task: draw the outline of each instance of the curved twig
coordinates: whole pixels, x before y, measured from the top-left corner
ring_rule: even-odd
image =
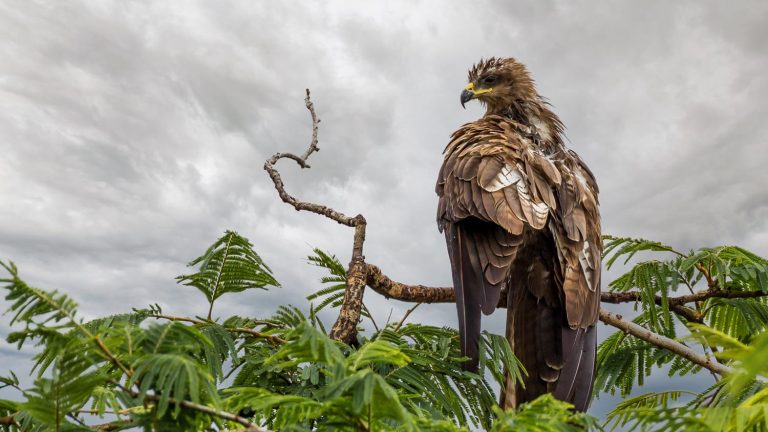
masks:
[[[362,215],[351,217],[324,205],[300,201],[285,191],[285,186],[279,173],[275,167],[277,161],[284,158],[293,160],[302,168],[310,168],[306,161],[310,155],[319,150],[317,137],[320,120],[317,116],[310,98],[310,90],[306,90],[305,104],[310,113],[312,121],[312,137],[309,147],[300,157],[290,153],[277,153],[265,162],[264,168],[268,173],[282,201],[292,206],[298,211],[304,210],[319,214],[347,226],[355,228],[353,240],[352,255],[347,272],[347,286],[339,315],[330,333],[331,337],[349,344],[356,342],[357,327],[361,314],[363,293],[366,283],[365,266],[363,252],[363,246],[365,238],[366,220]]]

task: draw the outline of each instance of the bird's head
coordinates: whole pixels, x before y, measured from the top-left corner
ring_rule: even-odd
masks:
[[[463,107],[469,100],[476,99],[486,105],[488,114],[500,113],[505,109],[516,105],[523,101],[527,101],[537,98],[537,94],[533,81],[524,65],[513,58],[491,58],[482,60],[470,69],[468,75],[469,82],[461,94],[461,103]]]

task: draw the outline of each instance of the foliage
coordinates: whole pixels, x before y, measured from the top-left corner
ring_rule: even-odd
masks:
[[[569,404],[558,401],[552,395],[548,394],[522,406],[518,411],[503,411],[495,407],[498,418],[491,431],[545,432],[553,431],[564,432],[575,432],[590,429],[599,429],[596,419],[585,414],[573,412]]]
[[[504,337],[483,333],[479,373],[464,372],[455,329],[394,321],[379,327],[367,308],[362,312],[374,329],[361,331],[357,345],[350,346],[330,339],[317,311],[339,306],[346,284],[346,270],[336,257],[316,248],[307,261],[328,271],[321,289],[307,298],[318,303],[306,311],[294,306],[280,306],[271,317],[212,317],[213,303],[222,295],[279,285],[248,240],[229,230],[192,264],[197,272],[176,279],[206,294],[208,318],[169,316],[158,305],[85,322],[77,313],[77,304],[65,294],[28,286],[13,263],[1,263],[9,277],[1,279],[14,332],[7,339],[19,347],[39,345],[32,368],[35,379],[30,388],[23,388],[16,374],[0,377],[0,388],[14,388],[20,395],[13,400],[0,400],[0,431],[82,431],[105,430],[187,431],[260,430],[360,430],[465,431],[477,428],[495,431],[559,431],[598,430],[602,428],[592,416],[571,411],[570,406],[547,395],[506,413],[496,405],[496,388],[503,382],[505,371],[518,380],[525,374]],[[661,243],[637,239],[606,237],[606,265],[622,262],[630,268],[608,286],[612,293],[637,293],[635,322],[653,331],[713,355],[735,371],[715,380],[711,388],[701,393],[678,391],[649,393],[624,400],[608,415],[608,429],[651,430],[768,430],[768,307],[764,297],[749,294],[768,291],[768,261],[738,247],[707,248],[683,253]],[[627,396],[659,368],[674,376],[701,372],[700,365],[621,332],[610,336],[599,346],[596,391]],[[680,302],[680,296],[703,292],[741,293]]]
[[[314,300],[322,298],[321,302],[314,307],[314,311],[318,312],[328,307],[338,307],[342,304],[344,292],[346,288],[346,269],[341,263],[335,255],[331,255],[315,247],[313,250],[314,255],[307,256],[307,261],[312,265],[326,269],[330,274],[321,278],[321,283],[328,285],[306,297],[309,300]],[[363,303],[361,315],[371,320],[373,325],[377,326],[364,302]]]
[[[76,303],[63,293],[43,291],[26,284],[13,263],[2,264],[10,276],[3,281],[13,325],[22,327],[7,338],[20,347],[33,342],[43,346],[33,360],[37,378],[31,388],[21,388],[15,374],[0,378],[0,385],[18,389],[21,401],[0,400],[0,415],[13,420],[6,430],[73,431],[137,428],[156,431],[243,429],[243,421],[274,430],[419,430],[452,431],[475,427],[490,428],[498,413],[494,411],[496,395],[490,379],[500,382],[506,369],[518,380],[523,372],[504,337],[483,334],[482,368],[479,374],[463,371],[456,330],[415,324],[390,324],[372,333],[364,333],[358,346],[348,346],[329,339],[315,310],[332,305],[324,296],[333,295],[345,284],[344,269],[336,258],[317,249],[310,261],[330,270],[322,282],[336,284],[336,290],[323,290],[310,297],[323,300],[307,314],[293,306],[280,306],[273,316],[261,320],[235,316],[213,320],[168,315],[158,306],[84,322],[78,315]],[[229,231],[191,264],[199,266],[194,274],[178,277],[179,281],[203,291],[211,307],[220,295],[278,285],[247,239]],[[85,416],[92,411],[97,418]]]
[[[607,417],[611,429],[636,430],[746,431],[751,430],[768,430],[768,335],[764,332],[768,327],[768,261],[739,247],[724,246],[683,253],[661,243],[639,239],[605,237],[606,264],[610,266],[622,258],[626,265],[638,252],[654,258],[635,263],[625,274],[608,284],[610,291],[616,293],[639,292],[639,298],[635,305],[639,313],[632,321],[655,332],[714,356],[735,370],[726,376],[715,376],[713,387],[701,393],[674,391],[643,394],[623,401]],[[618,331],[610,336],[598,348],[596,389],[628,396],[635,386],[642,386],[645,379],[655,371],[664,368],[669,376],[684,375],[700,372],[701,368],[684,358]],[[704,293],[712,296],[689,298]]]
[[[226,231],[204,254],[190,262],[189,266],[199,265],[199,271],[193,274],[177,276],[177,281],[186,285],[193,286],[200,290],[208,299],[210,306],[208,317],[210,321],[214,301],[225,293],[241,292],[253,288],[262,288],[279,285],[272,275],[270,270],[254,250],[249,240],[232,231]]]

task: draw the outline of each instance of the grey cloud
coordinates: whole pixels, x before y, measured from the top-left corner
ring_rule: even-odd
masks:
[[[766,255],[768,238],[765,154],[768,79],[765,19],[768,7],[759,2],[613,2],[532,1],[467,3],[434,1],[371,3],[230,2],[226,7],[208,2],[7,2],[0,7],[0,53],[0,197],[0,257],[15,259],[30,283],[71,293],[87,316],[118,312],[157,301],[177,313],[199,314],[201,295],[172,281],[191,259],[228,228],[250,237],[284,288],[221,298],[218,311],[263,317],[281,303],[305,304],[304,297],[318,287],[320,272],[302,261],[315,246],[349,258],[352,231],[315,215],[298,213],[279,201],[261,166],[276,151],[304,152],[310,136],[308,114],[303,106],[304,88],[310,88],[321,120],[320,152],[312,156],[310,171],[282,161],[280,167],[289,190],[301,199],[323,202],[349,214],[363,213],[369,222],[365,256],[396,280],[442,286],[451,284],[444,242],[435,225],[434,181],[450,131],[482,114],[477,104],[461,110],[457,99],[470,65],[485,56],[514,56],[525,62],[565,123],[572,146],[590,164],[600,183],[605,232],[663,240],[681,248],[738,243]],[[452,305],[420,306],[412,320],[454,326]],[[378,321],[400,316],[410,306],[367,293]],[[23,358],[0,346],[1,362],[22,371]],[[502,313],[484,320],[488,330],[503,332]],[[602,413],[610,403],[601,399],[595,409]]]

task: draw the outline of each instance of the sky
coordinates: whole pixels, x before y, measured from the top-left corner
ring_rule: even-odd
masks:
[[[288,191],[300,199],[322,203],[350,215],[363,214],[368,221],[365,257],[396,281],[448,287],[451,279],[444,239],[436,229],[434,184],[449,135],[459,126],[483,115],[479,103],[462,110],[459,101],[469,67],[485,56],[514,57],[525,64],[567,128],[568,145],[586,161],[599,181],[604,233],[659,240],[683,250],[732,243],[768,256],[768,179],[766,141],[768,137],[768,3],[759,0],[735,2],[701,1],[431,1],[343,2],[67,1],[9,0],[0,5],[0,259],[14,261],[29,284],[70,294],[86,319],[156,303],[174,314],[203,315],[208,310],[203,295],[192,288],[175,284],[174,276],[190,272],[186,266],[229,228],[249,238],[283,287],[229,295],[218,300],[213,314],[264,317],[286,302],[307,308],[306,295],[319,288],[322,271],[305,263],[314,246],[335,254],[346,264],[351,252],[352,230],[314,214],[296,211],[280,201],[262,163],[276,152],[302,153],[309,143],[311,122],[303,102],[305,88],[311,89],[320,124],[320,152],[310,156],[311,169],[301,170],[288,160],[278,163]],[[369,290],[365,299],[378,322],[397,319],[412,305],[385,299]],[[456,326],[453,305],[424,305],[410,316],[414,322]],[[0,344],[0,373],[25,370],[32,349],[19,351],[2,340]],[[484,320],[485,329],[503,334],[503,310]],[[616,400],[603,397],[592,407],[601,416]],[[673,385],[663,373],[648,389]],[[0,318],[0,337],[9,333],[8,315]]]

